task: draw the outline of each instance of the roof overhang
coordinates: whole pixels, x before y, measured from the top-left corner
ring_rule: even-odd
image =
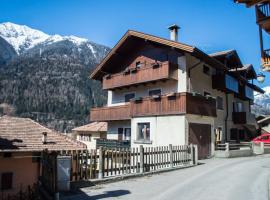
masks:
[[[103,69],[106,63],[112,58],[114,54],[117,54],[117,50],[126,42],[128,38],[132,37],[140,39],[145,41],[149,41],[159,45],[167,46],[175,49],[180,51],[189,53],[194,56],[204,61],[210,65],[218,69],[223,70],[228,70],[225,65],[220,62],[214,58],[213,58],[207,54],[195,47],[181,43],[174,41],[147,34],[140,32],[129,30],[124,35],[113,48],[109,53],[93,71],[90,75],[91,80],[92,79],[101,80],[104,73]]]

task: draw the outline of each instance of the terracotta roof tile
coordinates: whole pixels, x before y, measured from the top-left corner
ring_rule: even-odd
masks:
[[[60,133],[55,132],[51,130],[28,118],[22,118],[6,116],[2,116],[4,117],[0,117],[0,152],[3,151],[41,151],[45,149],[52,150],[77,150],[86,148],[85,145],[64,135]],[[42,132],[47,132],[47,143],[45,144],[42,143]]]
[[[94,122],[83,126],[77,127],[71,130],[74,131],[79,131],[94,132],[107,132],[107,122]]]

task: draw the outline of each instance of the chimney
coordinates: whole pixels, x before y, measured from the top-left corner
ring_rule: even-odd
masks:
[[[180,29],[180,27],[178,25],[174,24],[168,27],[168,28],[170,31],[170,40],[177,41],[178,41],[178,29]]]
[[[47,132],[42,132],[42,143],[45,144],[47,143]]]

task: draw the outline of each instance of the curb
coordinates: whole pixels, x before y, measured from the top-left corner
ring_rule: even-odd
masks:
[[[181,166],[170,168],[162,169],[154,171],[141,173],[137,174],[130,174],[118,176],[111,177],[100,179],[96,179],[80,181],[75,181],[71,183],[71,186],[72,190],[76,190],[80,188],[89,187],[101,184],[106,184],[114,182],[116,182],[124,180],[138,178],[148,176],[148,175],[159,174],[172,171],[188,168],[198,166],[196,165],[190,165],[188,166]]]

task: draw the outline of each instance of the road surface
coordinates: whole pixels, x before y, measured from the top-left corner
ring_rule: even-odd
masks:
[[[82,189],[81,194],[75,194],[71,196],[67,196],[62,199],[67,200],[117,199],[140,200],[268,200],[268,180],[270,173],[270,155],[263,155],[261,156],[241,158],[221,159],[210,159],[201,162],[205,163],[195,167],[184,169],[138,178],[120,181],[121,182],[110,183]]]

